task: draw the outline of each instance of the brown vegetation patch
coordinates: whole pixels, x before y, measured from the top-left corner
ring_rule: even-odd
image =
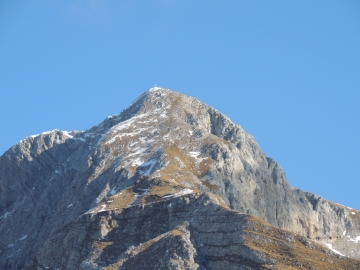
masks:
[[[153,186],[150,191],[149,194],[150,195],[155,195],[160,197],[160,198],[167,195],[176,193],[177,192],[181,190],[182,189],[178,186],[173,186],[168,183],[165,184],[161,186]]]
[[[206,181],[202,181],[202,184],[209,188],[210,191],[217,191],[219,188],[219,186],[211,184]]]
[[[182,106],[182,99],[180,95],[179,95],[173,100],[172,105],[175,106]]]
[[[133,186],[123,190],[120,192],[112,196],[107,199],[108,205],[108,209],[111,210],[118,210],[126,208],[133,202],[135,198],[135,194],[133,191]]]
[[[114,242],[98,241],[93,241],[92,244],[97,250],[102,250],[108,246],[112,245],[113,243]]]
[[[179,236],[183,235],[183,232],[177,229],[175,229],[171,231],[171,234],[174,236]]]
[[[325,247],[310,241],[310,240],[283,230],[274,227],[269,224],[249,215],[248,219],[250,223],[249,229],[245,231],[248,235],[246,243],[248,247],[261,252],[265,254],[266,256],[276,260],[274,269],[342,269],[359,269],[360,265],[360,261],[341,256],[334,253]]]
[[[198,177],[202,177],[205,176],[210,169],[213,162],[213,160],[211,158],[207,158],[207,159],[202,160],[199,164],[198,174],[197,175]]]
[[[189,153],[185,153],[175,145],[171,145],[166,148],[166,152],[171,160],[170,166],[169,166],[162,171],[169,174],[173,174],[176,172],[182,174],[186,174],[186,172],[190,173],[198,177],[201,177],[205,175],[211,167],[212,161],[210,158],[205,159],[198,163],[195,157],[191,157]],[[181,162],[185,166],[181,167],[178,163],[179,163],[175,158],[177,157]]]
[[[165,150],[169,162],[168,166],[161,169],[161,174],[163,179],[170,181],[174,180],[177,181],[181,181],[182,179],[186,179],[196,186],[197,184],[190,180],[192,179],[191,175],[198,175],[196,165],[194,158],[183,153],[181,149],[180,149],[175,145],[168,145]]]
[[[174,185],[173,183],[166,180],[161,180],[161,183],[157,185],[151,185],[149,191],[146,195],[145,199],[145,203],[149,203],[156,202],[162,200],[164,196],[173,194],[177,193],[186,188],[180,185]]]

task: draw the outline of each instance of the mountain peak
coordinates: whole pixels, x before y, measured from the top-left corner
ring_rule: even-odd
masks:
[[[166,88],[159,87],[155,85],[155,86],[151,88],[147,91],[152,92],[153,92],[161,90],[170,91],[169,89],[164,89]]]
[[[194,269],[211,268],[232,268],[232,258],[220,267],[213,254],[221,253],[224,260],[233,256],[224,237],[211,238],[207,232],[220,233],[226,231],[241,249],[244,239],[255,241],[255,246],[262,246],[254,236],[244,235],[245,231],[268,231],[289,243],[303,243],[305,249],[314,245],[307,241],[317,241],[344,255],[359,259],[360,212],[333,203],[312,194],[291,187],[279,165],[263,153],[252,136],[220,112],[192,97],[159,87],[154,87],[145,92],[120,114],[106,118],[102,123],[82,132],[62,132],[57,130],[32,137],[13,147],[0,158],[0,233],[3,237],[0,243],[0,268],[16,269],[17,262],[26,263],[32,258],[34,267],[58,269],[70,265],[74,269],[94,269],[101,266],[103,262],[121,267],[129,263],[129,268],[133,270],[132,257],[140,258],[142,252],[152,252],[147,248],[156,243],[161,251],[157,256],[162,256],[169,247],[188,246],[184,254],[202,254],[203,259],[186,258],[187,262]],[[257,265],[274,264],[273,252],[266,255],[243,255],[249,251],[237,250],[237,254],[241,254]],[[255,221],[257,227],[248,227],[251,218],[245,215],[252,215],[264,221]],[[73,246],[84,248],[79,255]],[[215,246],[224,247],[218,250],[208,251]],[[312,256],[310,251],[302,250],[306,256]],[[126,224],[136,224],[136,229],[130,227]],[[276,229],[267,222],[281,229]]]

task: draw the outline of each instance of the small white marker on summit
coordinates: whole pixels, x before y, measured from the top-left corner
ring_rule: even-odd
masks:
[[[158,90],[163,88],[157,86],[157,85],[156,83],[154,87],[149,89],[151,91],[153,91]]]

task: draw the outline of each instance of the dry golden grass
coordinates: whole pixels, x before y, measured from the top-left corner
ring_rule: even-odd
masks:
[[[158,186],[152,186],[150,191],[149,194],[150,195],[156,195],[160,197],[166,196],[166,195],[175,193],[181,190],[182,189],[178,186],[173,186],[168,183],[167,184],[164,180],[164,185]]]
[[[182,106],[182,99],[180,95],[179,95],[173,100],[172,105],[173,106]]]
[[[173,182],[166,180],[157,178],[156,180],[157,184],[151,184],[149,191],[146,195],[143,200],[143,203],[148,203],[157,202],[162,200],[164,196],[174,194],[179,192],[185,189],[186,187],[176,184],[175,186]],[[192,189],[194,194],[199,192],[199,191],[195,189]]]
[[[92,241],[92,244],[96,249],[101,250],[105,249],[108,245],[109,246],[113,244],[113,242],[97,241]]]
[[[285,240],[284,238],[286,234],[291,235],[291,233],[277,228],[253,216],[249,216],[248,219],[253,227],[253,229],[246,231],[249,236],[245,246],[257,250],[267,255],[272,258],[276,259],[275,268],[280,270],[291,269],[359,269],[359,261],[337,255],[331,256],[324,252],[327,248],[313,242],[308,247],[302,242],[300,237],[298,236],[293,237],[294,242]],[[259,241],[259,238],[268,239],[263,241]]]
[[[183,232],[177,229],[175,229],[171,231],[171,235],[175,236],[179,236],[183,235]]]
[[[213,160],[209,158],[202,160],[199,165],[198,172],[197,170],[197,175],[198,177],[202,177],[207,174],[207,173],[210,169],[213,162]]]
[[[175,145],[170,145],[166,147],[166,153],[169,159],[170,163],[166,168],[162,169],[162,175],[168,176],[171,179],[180,177],[176,175],[186,175],[188,172],[198,177],[202,177],[207,173],[210,168],[213,161],[209,158],[203,160],[198,164],[195,158],[190,156],[188,153],[186,154],[180,149]],[[182,167],[176,159],[177,158],[180,160],[184,166]]]
[[[206,181],[202,181],[202,184],[209,188],[210,191],[215,191],[219,189],[219,186],[211,184]]]
[[[171,180],[179,181],[182,179],[191,179],[191,177],[186,177],[190,174],[197,175],[197,170],[194,158],[190,156],[184,154],[181,149],[180,149],[175,145],[169,145],[165,148],[165,152],[169,161],[169,165],[165,167],[160,170],[161,175],[164,180],[173,181]],[[192,184],[197,185],[194,181]],[[183,165],[183,166],[178,162],[180,161]]]
[[[128,207],[130,203],[134,201],[135,197],[135,193],[133,191],[133,186],[132,186],[128,188],[123,190],[120,192],[108,198],[108,200],[106,200],[110,203],[107,205],[109,210],[114,210],[114,211],[123,209]]]

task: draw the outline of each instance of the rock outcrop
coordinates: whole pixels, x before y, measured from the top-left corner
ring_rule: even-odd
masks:
[[[101,124],[83,132],[67,132],[55,130],[26,138],[7,151],[0,159],[0,269],[118,269],[297,269],[301,266],[308,269],[360,269],[360,212],[326,200],[313,194],[291,187],[279,165],[263,153],[254,138],[220,112],[193,98],[163,88],[153,88],[146,92],[120,114],[105,119]]]

